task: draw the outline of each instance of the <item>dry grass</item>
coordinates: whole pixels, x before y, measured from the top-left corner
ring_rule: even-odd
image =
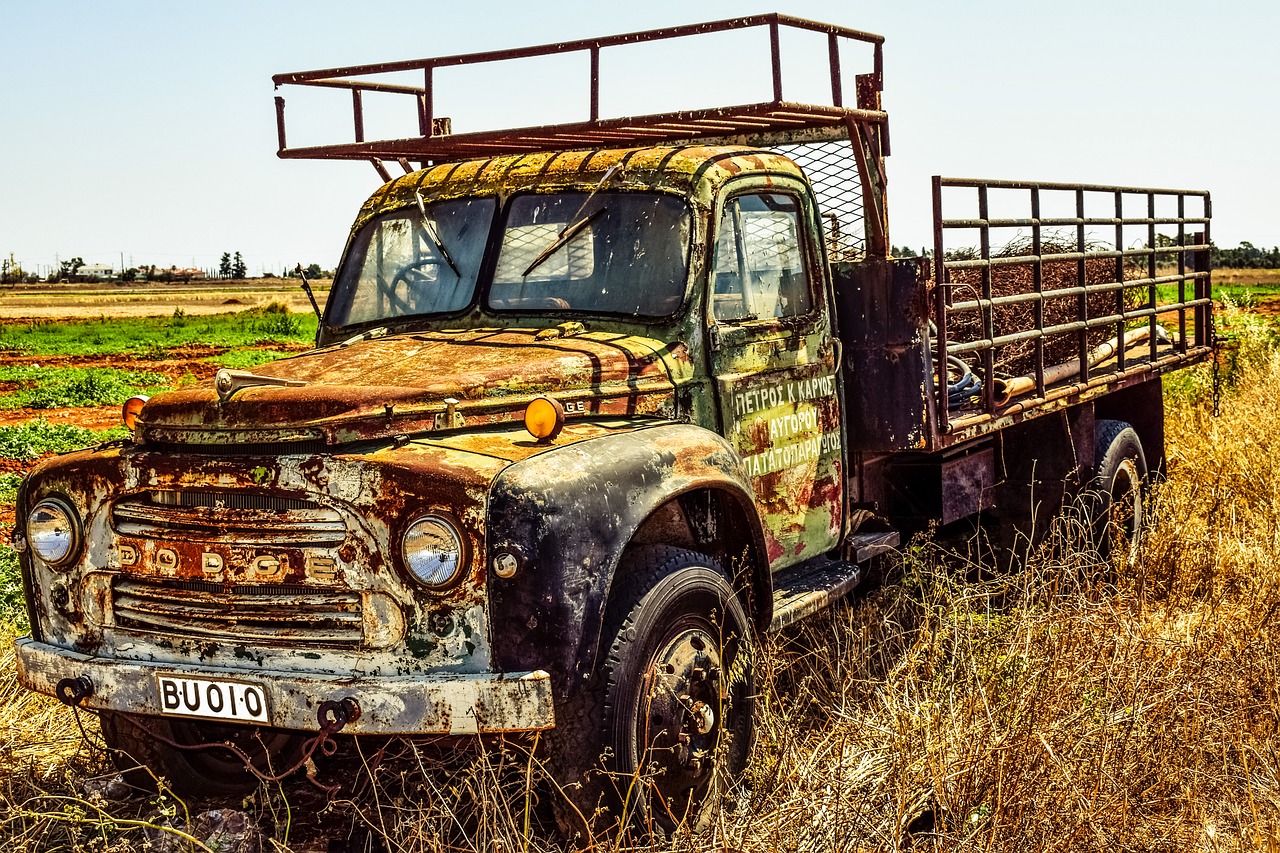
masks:
[[[1223,267],[1213,270],[1214,284],[1231,285],[1273,287],[1280,286],[1280,268],[1227,268]]]
[[[1168,395],[1168,479],[1154,491],[1152,523],[1135,565],[1098,566],[1064,522],[1056,546],[1029,557],[1025,571],[992,578],[934,543],[913,543],[891,582],[779,641],[763,655],[758,741],[746,785],[709,837],[673,839],[669,848],[707,850],[1280,851],[1280,393],[1280,357],[1260,324],[1228,308],[1226,320],[1236,325],[1233,374],[1219,418],[1212,418],[1208,366],[1179,374]],[[548,790],[523,743],[433,755],[417,745],[394,743],[381,753],[369,747],[356,756],[357,788],[337,801],[312,806],[298,789],[266,791],[249,804],[274,839],[265,849],[316,849],[302,825],[320,820],[366,833],[392,851],[555,849],[546,827]],[[15,687],[11,656],[0,659],[0,842],[7,850],[142,849],[142,835],[127,820],[155,821],[167,811],[176,826],[186,826],[172,800],[103,804],[107,818],[80,792],[84,778],[106,767],[100,755],[81,745],[70,713]],[[281,819],[291,797],[293,821]]]
[[[1056,850],[1280,850],[1280,611],[1280,399],[1280,361],[1254,324],[1246,323],[1237,350],[1238,380],[1220,418],[1210,418],[1208,370],[1184,382],[1168,416],[1169,479],[1156,490],[1154,523],[1137,564],[1105,572],[1080,549],[1045,550],[1020,574],[974,583],[934,546],[919,545],[906,554],[904,580],[809,627],[809,653],[778,656],[754,774],[758,794],[732,841],[747,848],[827,849]]]

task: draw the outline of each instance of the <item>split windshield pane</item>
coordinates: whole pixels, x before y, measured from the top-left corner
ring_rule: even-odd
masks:
[[[598,192],[519,196],[511,201],[488,303],[494,311],[538,311],[555,310],[644,317],[666,317],[679,308],[684,296],[692,221],[687,205],[680,198],[653,193]]]
[[[461,311],[472,302],[497,203],[491,197],[431,203],[425,206],[425,215],[416,207],[401,209],[378,217],[363,227],[342,268],[332,292],[328,324],[339,327],[398,318]]]

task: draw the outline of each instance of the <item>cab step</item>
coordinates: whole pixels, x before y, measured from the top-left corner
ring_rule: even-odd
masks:
[[[897,546],[900,542],[900,535],[895,531],[854,534],[848,542],[848,552],[854,557],[854,561],[837,560],[817,563],[808,563],[779,573],[774,579],[774,608],[770,631],[776,631],[826,608],[856,588],[866,573],[864,562]]]

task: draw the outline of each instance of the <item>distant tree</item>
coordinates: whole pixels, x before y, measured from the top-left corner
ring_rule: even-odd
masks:
[[[219,276],[224,279],[230,278],[232,273],[232,259],[230,253],[224,252],[221,257],[219,269]]]
[[[133,282],[138,277],[139,269],[131,267],[121,272],[120,280],[124,282]]]
[[[236,251],[231,267],[231,277],[235,279],[245,279],[247,272],[247,267],[242,258],[241,253]]]
[[[85,265],[83,258],[77,256],[68,261],[64,261],[60,262],[60,269],[59,271],[61,279],[70,279],[74,278],[80,268]]]
[[[1280,267],[1280,247],[1274,247],[1269,250],[1263,247],[1256,246],[1248,241],[1242,241],[1237,248],[1229,249],[1220,248],[1215,245],[1211,248],[1212,263],[1216,267],[1243,268],[1275,268]]]
[[[306,274],[309,279],[314,279],[323,276],[323,271],[319,264],[315,263],[311,263],[305,270]]]

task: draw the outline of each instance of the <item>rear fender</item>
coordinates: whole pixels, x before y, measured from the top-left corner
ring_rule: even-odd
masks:
[[[697,426],[674,424],[596,438],[533,456],[506,468],[493,483],[488,510],[488,578],[495,664],[500,671],[549,670],[558,700],[575,694],[594,670],[605,608],[620,558],[638,529],[657,509],[680,495],[698,491],[715,491],[734,504],[749,531],[732,531],[738,546],[750,545],[752,597],[759,604],[753,617],[767,625],[772,594],[758,514],[737,454],[722,437]],[[505,579],[494,572],[493,557],[504,552],[518,555],[519,566],[514,575]]]

